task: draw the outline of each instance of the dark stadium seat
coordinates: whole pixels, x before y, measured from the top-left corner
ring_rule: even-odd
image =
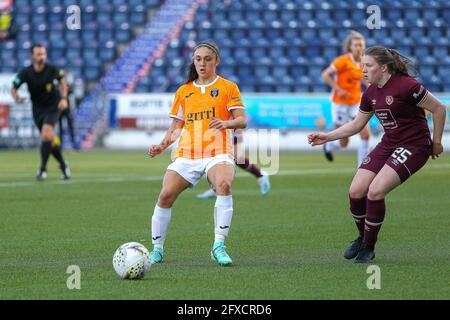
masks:
[[[194,35],[194,40],[215,39],[221,47],[223,72],[237,78],[241,86],[253,91],[270,88],[284,92],[300,90],[317,92],[321,89],[328,92],[329,88],[320,82],[320,72],[341,52],[341,44],[351,28],[365,33],[367,45],[381,45],[396,48],[404,54],[418,59],[422,77],[425,85],[429,83],[440,90],[448,89],[449,78],[447,65],[438,66],[443,59],[450,59],[449,45],[450,6],[447,0],[421,1],[411,1],[406,8],[403,0],[392,0],[388,2],[376,1],[360,1],[355,4],[344,0],[312,1],[294,0],[286,1],[260,0],[225,1],[211,0],[199,8],[191,24],[180,30],[177,47],[167,48],[163,61],[169,66],[172,62],[189,61],[190,50],[188,39]],[[20,31],[15,40],[22,45],[11,48],[0,47],[0,57],[8,57],[0,66],[0,71],[10,70],[14,66],[20,66],[28,57],[28,48],[32,43],[41,41],[49,45],[49,59],[81,67],[77,72],[85,79],[98,80],[103,73],[106,65],[118,57],[117,45],[130,43],[134,36],[136,27],[147,23],[148,9],[157,7],[166,1],[159,0],[82,0],[77,2],[83,10],[83,30],[68,30],[63,20],[66,8],[75,3],[70,0],[15,0],[17,9],[16,18]],[[387,23],[382,29],[368,30],[365,24],[368,15],[365,10],[369,4],[381,4],[382,18]],[[275,84],[253,85],[258,80],[257,71],[279,79],[285,71],[289,76],[286,81],[294,84]],[[153,90],[159,89],[165,91],[178,84],[171,82],[181,78],[173,75],[166,84],[138,83],[140,93],[146,88]],[[165,66],[152,66],[149,77],[160,79],[167,71]],[[88,75],[84,62],[79,66],[81,59],[93,59]],[[185,66],[174,69],[184,76]],[[144,59],[135,55],[136,61]],[[18,61],[10,62],[12,56]],[[305,77],[311,77],[308,83]],[[246,87],[246,79],[250,82]]]

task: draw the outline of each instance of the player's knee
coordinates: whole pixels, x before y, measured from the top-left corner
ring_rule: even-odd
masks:
[[[43,130],[41,134],[41,139],[45,142],[52,142],[53,140],[53,132],[50,130]]]
[[[380,200],[384,198],[385,198],[386,194],[385,190],[381,187],[377,185],[371,185],[369,188],[367,196],[369,200]]]
[[[158,200],[158,206],[165,208],[169,208],[172,207],[173,203],[174,202],[176,198],[173,194],[173,193],[167,190],[162,190],[160,193]]]
[[[360,199],[365,197],[367,193],[367,191],[362,188],[356,188],[352,186],[351,185],[349,192],[349,197],[353,199]]]
[[[231,194],[231,181],[230,181],[226,179],[220,179],[217,183],[215,187],[217,194],[222,195],[227,195]]]

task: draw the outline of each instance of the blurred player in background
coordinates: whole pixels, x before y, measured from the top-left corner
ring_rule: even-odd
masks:
[[[15,17],[14,10],[12,5],[8,3],[2,5],[0,2],[0,41],[5,40],[9,40],[14,39],[17,33],[17,25],[15,21]]]
[[[363,59],[364,67],[363,71],[365,79],[371,84],[363,95],[359,111],[355,119],[349,123],[328,133],[313,133],[308,136],[308,142],[314,146],[354,135],[366,126],[371,117],[375,114],[383,126],[385,133],[381,141],[376,147],[364,160],[353,179],[349,192],[350,210],[359,231],[359,237],[351,243],[344,253],[344,257],[348,259],[355,258],[354,263],[367,263],[375,257],[375,245],[377,241],[377,236],[383,222],[385,214],[385,198],[388,193],[404,182],[413,174],[424,166],[430,155],[434,160],[444,151],[441,142],[446,116],[445,106],[408,73],[408,65],[411,61],[395,50],[378,46],[367,48],[364,54]],[[433,139],[431,137],[425,116],[425,109],[432,114],[433,126]]]
[[[343,42],[343,49],[346,53],[336,58],[322,73],[322,77],[333,90],[331,99],[332,101],[331,108],[333,121],[337,128],[353,120],[358,112],[361,96],[361,82],[363,78],[361,58],[365,48],[365,39],[361,34],[352,30]],[[368,152],[370,132],[369,124],[360,131],[361,142],[358,151],[358,167]],[[328,161],[334,161],[333,152],[347,146],[349,142],[349,138],[344,138],[337,141],[332,141],[324,144],[324,153]]]
[[[269,177],[267,173],[259,168],[254,164],[250,163],[250,160],[246,157],[239,157],[237,152],[238,148],[243,147],[243,134],[242,130],[235,130],[233,139],[234,145],[234,153],[237,166],[255,176],[260,187],[260,193],[265,196],[270,190],[271,186]],[[211,188],[201,193],[196,196],[201,199],[212,198],[216,196],[215,191]]]
[[[70,72],[66,72],[65,76],[68,89],[68,100],[67,98],[68,107],[60,112],[60,116],[58,120],[59,124],[59,135],[61,138],[61,150],[63,147],[63,137],[65,130],[64,131],[63,121],[65,118],[69,135],[73,150],[74,149],[78,151],[79,147],[75,140],[75,135],[73,123],[73,119],[72,112],[76,108],[75,104],[75,100],[73,92],[74,80],[73,74],[69,71]]]
[[[59,163],[62,174],[62,179],[66,180],[70,179],[70,169],[68,163],[64,160],[59,143],[54,131],[54,127],[59,118],[61,111],[65,110],[68,106],[67,99],[67,86],[64,77],[64,72],[51,64],[46,64],[47,55],[46,48],[40,44],[34,44],[31,48],[32,65],[21,70],[14,80],[11,94],[17,103],[22,103],[26,100],[18,95],[18,89],[23,83],[27,84],[30,93],[33,109],[33,115],[35,123],[41,134],[41,138],[42,142],[40,150],[41,156],[41,164],[37,174],[37,179],[41,181],[46,179],[47,175],[47,162],[51,153]],[[59,85],[59,93],[56,87]]]
[[[231,188],[235,172],[235,162],[233,153],[232,130],[245,128],[247,121],[245,111],[239,90],[236,84],[217,75],[216,68],[220,61],[219,49],[215,43],[208,41],[196,44],[186,83],[177,90],[170,115],[173,119],[172,124],[162,142],[149,148],[148,155],[154,157],[166,149],[181,135],[178,147],[173,156],[174,160],[168,167],[164,177],[161,191],[152,218],[152,242],[154,247],[150,254],[152,264],[161,262],[164,254],[163,246],[171,218],[171,207],[182,191],[189,187],[194,187],[205,174],[217,195],[214,210],[215,237],[211,252],[211,258],[221,265],[230,265],[232,261],[228,254],[224,243],[230,229],[233,212],[233,202],[231,192]]]

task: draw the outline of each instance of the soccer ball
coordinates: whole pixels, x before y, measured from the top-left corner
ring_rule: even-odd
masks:
[[[143,245],[139,243],[135,242],[130,242],[122,245],[117,249],[113,257],[113,266],[115,271],[120,278],[125,279],[140,279],[144,277],[145,273],[149,270],[151,265],[149,253],[147,248]]]

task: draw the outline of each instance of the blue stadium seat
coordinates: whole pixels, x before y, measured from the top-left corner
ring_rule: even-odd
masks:
[[[254,73],[258,81],[261,81],[261,79],[266,77],[269,76],[269,67],[265,66],[259,66],[255,69]]]
[[[449,51],[448,47],[444,46],[433,46],[431,49],[433,55],[438,59],[445,57],[449,55]]]
[[[293,0],[286,1],[262,0],[223,1],[214,0],[201,4],[194,19],[183,28],[178,39],[178,45],[167,49],[161,66],[153,66],[148,79],[155,77],[156,82],[138,84],[138,90],[169,90],[185,70],[184,65],[191,59],[187,42],[193,32],[197,33],[195,40],[215,39],[222,49],[222,63],[219,69],[229,77],[237,80],[250,91],[273,90],[284,92],[297,91],[302,92],[309,91],[320,92],[326,85],[320,81],[320,73],[341,51],[341,44],[350,29],[355,28],[366,36],[366,46],[378,44],[396,48],[403,53],[419,60],[424,85],[430,85],[435,89],[444,90],[449,70],[445,61],[450,60],[450,30],[450,11],[447,0],[418,1],[411,0],[406,8],[403,0],[373,1],[363,0],[355,4],[344,0],[313,1]],[[110,44],[128,44],[133,38],[134,27],[147,22],[147,9],[161,5],[163,0],[81,0],[77,3],[83,8],[83,30],[70,32],[65,25],[65,8],[74,3],[70,0],[16,0],[15,5],[20,8],[16,17],[20,30],[16,40],[22,49],[7,50],[1,47],[0,56],[10,59],[12,53],[18,62],[2,63],[2,71],[29,58],[27,49],[32,42],[43,42],[49,46],[49,57],[59,63],[73,64],[79,74],[86,79],[97,80],[106,61],[112,61],[116,56],[116,50]],[[382,19],[386,21],[386,26],[380,29],[368,30],[365,25],[367,14],[364,9],[371,4],[379,4],[382,10]],[[257,76],[256,72],[270,75],[265,80]],[[137,60],[145,58],[135,54],[132,58]],[[256,86],[255,81],[265,81]]]
[[[287,22],[292,21],[296,21],[297,19],[297,18],[294,11],[292,10],[283,10],[279,16],[281,22],[282,21]]]
[[[262,92],[274,92],[276,89],[274,85],[266,84],[262,84],[264,85],[258,85],[257,88],[258,88],[257,91]]]
[[[275,85],[275,90],[276,92],[285,93],[289,93],[293,91],[293,90],[291,85],[283,84],[279,84]]]
[[[450,72],[450,65],[440,65],[437,69],[438,73],[437,74],[443,81],[445,83],[450,84],[450,76],[449,78]]]
[[[342,21],[348,19],[349,17],[350,12],[346,9],[337,9],[335,10],[334,11],[334,19],[337,21]]]
[[[323,84],[314,84],[312,87],[312,91],[318,93],[324,93],[329,91],[329,89],[327,85]]]
[[[86,67],[88,68],[84,68],[84,73],[86,80],[90,81],[98,79],[100,75],[99,69],[94,67]]]
[[[249,93],[256,92],[256,88],[255,85],[245,84],[247,83],[241,83],[240,86],[240,91],[242,92]]]
[[[421,15],[419,11],[419,9],[412,8],[408,8],[408,9],[404,11],[404,16],[405,20],[412,23],[418,20]]]
[[[416,46],[415,48],[414,46],[414,51],[413,55],[418,58],[422,57],[427,56],[430,54],[430,51],[428,46]]]
[[[126,29],[119,29],[115,31],[115,40],[119,42],[125,42],[129,40],[131,36],[130,30],[125,28]]]

